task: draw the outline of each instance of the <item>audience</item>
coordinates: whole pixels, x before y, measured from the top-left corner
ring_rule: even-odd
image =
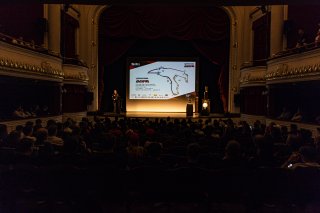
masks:
[[[108,117],[104,119],[95,118],[93,122],[83,118],[79,124],[70,119],[63,123],[49,120],[46,127],[42,127],[42,123],[39,118],[35,123],[27,122],[25,126],[17,126],[16,130],[8,134],[5,126],[0,124],[0,132],[1,148],[8,148],[15,150],[15,163],[20,164],[29,164],[44,167],[56,165],[72,165],[82,169],[97,168],[102,171],[108,168],[115,168],[130,172],[137,168],[152,167],[152,169],[170,171],[176,168],[195,168],[226,172],[256,170],[263,168],[281,168],[285,171],[289,169],[295,170],[301,168],[320,168],[319,161],[319,139],[310,140],[310,134],[306,133],[295,125],[291,125],[290,131],[271,122],[267,127],[257,120],[251,128],[247,122],[242,121],[237,124],[230,119],[224,120],[201,120],[195,121],[183,119],[147,119],[129,118],[112,120]],[[0,156],[0,164],[7,164]]]
[[[168,155],[176,156],[170,165],[183,166],[193,166],[213,168],[244,168],[249,165],[253,168],[264,167],[276,167],[286,164],[280,161],[285,158],[294,164],[300,156],[299,148],[305,144],[314,145],[319,151],[319,141],[318,136],[313,142],[310,134],[304,130],[299,131],[297,125],[291,124],[289,133],[286,127],[281,127],[272,122],[266,127],[257,120],[252,128],[247,122],[240,122],[237,126],[231,119],[223,120],[201,120],[196,121],[181,119],[156,119],[152,122],[149,118],[144,120],[127,118],[111,121],[107,116],[104,120],[96,118],[93,124],[86,117],[78,124],[69,118],[64,124],[52,120],[48,121],[46,127],[42,127],[42,121],[38,118],[35,123],[27,121],[25,126],[18,125],[15,131],[8,134],[5,124],[0,126],[0,133],[1,146],[21,148],[20,143],[31,143],[36,156],[41,151],[49,155],[62,155],[66,153],[70,155],[78,154],[91,157],[98,154],[103,156],[112,154],[117,161],[121,161],[121,166],[129,168],[145,165],[154,166],[163,166],[164,157]],[[282,144],[286,149],[274,150],[274,145]],[[29,146],[24,144],[21,149]],[[209,161],[215,158],[215,162]]]

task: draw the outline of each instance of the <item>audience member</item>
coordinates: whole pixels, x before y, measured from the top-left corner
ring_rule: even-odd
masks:
[[[50,157],[53,155],[54,151],[54,150],[51,144],[47,139],[48,139],[48,130],[45,128],[39,128],[35,134],[35,135],[37,139],[35,145],[38,151],[39,156],[45,161],[50,161]]]
[[[317,157],[317,153],[315,148],[311,146],[302,146],[299,150],[299,155],[296,156],[296,159],[293,160],[289,159],[288,162],[286,162],[285,166],[288,168],[292,169],[307,168],[320,168],[320,165],[317,161],[316,163]]]
[[[187,146],[187,165],[191,167],[200,167],[199,161],[200,153],[200,148],[199,144],[195,143],[192,143]]]
[[[296,113],[295,113],[291,119],[291,121],[302,121],[303,120],[303,116],[299,108],[298,108]]]
[[[14,118],[27,118],[28,116],[24,111],[22,107],[20,106],[14,110],[13,115]]]
[[[139,135],[136,133],[132,131],[134,130],[129,129],[126,133],[126,135],[128,139],[128,145],[126,149],[128,156],[128,163],[132,164],[136,164],[141,163],[142,160],[144,156],[144,149],[141,145],[140,147],[139,139]]]
[[[285,106],[284,108],[283,106],[281,114],[278,116],[278,119],[286,120],[290,120],[291,116],[292,118],[292,113],[289,111],[288,110]]]
[[[36,141],[36,137],[33,136],[33,129],[32,125],[27,125],[23,128],[23,132],[24,136],[23,139],[27,139],[31,141],[33,143],[37,142]]]
[[[62,139],[62,138],[57,137],[57,126],[54,124],[53,124],[48,127],[48,139],[47,137],[48,142],[49,142],[53,145],[55,146],[62,147],[64,143]]]
[[[42,128],[42,120],[40,119],[36,119],[34,128],[34,132],[35,132],[40,128]]]
[[[17,125],[15,130],[18,132],[19,132],[20,136],[20,140],[21,139],[24,137],[23,128],[24,128],[23,125]]]
[[[271,168],[276,166],[276,163],[273,154],[273,142],[266,140],[266,138],[262,135],[257,135],[255,136],[254,137],[254,141],[256,148],[256,155],[252,157],[249,160],[250,166],[254,168],[263,167],[267,167]]]
[[[12,131],[8,136],[7,138],[7,142],[6,146],[8,147],[15,148],[19,145],[21,139],[21,135],[20,132],[16,131]]]
[[[225,150],[225,155],[222,162],[223,168],[228,169],[239,169],[244,168],[245,165],[244,160],[241,155],[241,147],[239,142],[234,140],[232,140],[228,142],[226,147]]]
[[[301,48],[306,46],[308,42],[308,38],[306,33],[305,33],[304,29],[300,28],[298,30],[298,35],[297,39],[296,48]]]

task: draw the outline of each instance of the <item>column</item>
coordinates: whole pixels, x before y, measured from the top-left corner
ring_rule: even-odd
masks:
[[[61,20],[61,8],[59,4],[49,4],[48,9],[48,28],[49,26],[48,33],[48,49],[56,53],[60,54],[60,44]]]
[[[271,20],[270,39],[270,55],[271,57],[275,54],[283,50],[283,29],[284,13],[284,9],[282,5],[276,5],[271,7]]]

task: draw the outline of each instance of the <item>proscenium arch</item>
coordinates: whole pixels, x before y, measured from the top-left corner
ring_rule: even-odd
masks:
[[[238,58],[239,51],[238,44],[239,40],[238,27],[238,21],[237,14],[234,7],[221,7],[226,13],[228,15],[229,19],[230,27],[229,56],[229,72],[228,93],[228,111],[231,112],[240,112],[240,109],[236,109],[234,105],[234,94],[238,92],[239,90],[239,83],[238,79],[240,78],[240,66]]]
[[[224,64],[226,68],[228,65],[228,70],[225,70],[228,72],[229,76],[228,82],[224,83],[228,86],[228,88],[224,90],[227,92],[227,101],[228,105],[227,108],[229,112],[231,111],[233,102],[229,100],[231,95],[230,93],[231,89],[229,89],[233,86],[233,82],[230,80],[232,77],[232,71],[231,67],[234,62],[231,62],[232,51],[231,44],[233,43],[229,42],[235,40],[231,36],[232,33],[233,35],[233,25],[230,17],[234,17],[235,16],[232,10],[232,9],[221,7],[215,7],[215,8],[220,10],[224,15],[225,16],[224,20],[228,20],[224,26],[229,28],[228,32],[226,36],[231,39],[227,39],[225,43],[229,48],[226,49],[224,48],[228,56],[225,57]],[[107,10],[111,7],[107,6],[105,6],[95,10],[97,11],[95,17],[96,23],[99,23],[101,18],[102,18],[102,14],[107,13]],[[102,64],[99,60],[100,55],[97,55],[96,59],[99,66],[96,70],[96,77],[98,78],[99,72],[103,71],[104,67],[101,67]],[[98,26],[95,38],[98,44],[100,30],[102,26]],[[98,80],[102,80],[103,79],[96,79],[97,87],[98,85]],[[102,48],[101,45],[97,45],[97,48]],[[96,52],[99,54],[100,50],[97,49]],[[101,94],[103,88],[99,88]],[[101,105],[99,105],[99,108],[101,108]],[[95,92],[98,94],[98,91]],[[229,14],[232,13],[232,15]],[[98,101],[97,99],[96,102]]]
[[[88,13],[89,20],[88,21],[88,30],[90,33],[88,37],[88,50],[92,54],[88,54],[91,56],[88,60],[89,68],[90,72],[89,73],[89,86],[88,84],[89,90],[91,90],[94,94],[94,101],[92,105],[90,110],[92,111],[96,111],[99,109],[98,96],[99,87],[98,80],[99,74],[98,70],[99,70],[98,50],[99,44],[98,39],[99,25],[98,25],[100,17],[102,13],[105,9],[109,7],[108,5],[102,5],[104,6],[98,5],[100,6],[91,6],[91,7]]]

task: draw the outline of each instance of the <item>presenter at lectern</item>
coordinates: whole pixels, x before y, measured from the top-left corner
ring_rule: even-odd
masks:
[[[121,103],[120,104],[120,100],[121,102],[120,97],[117,91],[117,90],[114,90],[113,95],[112,93],[113,107],[113,112],[116,113],[120,113],[120,105]]]

